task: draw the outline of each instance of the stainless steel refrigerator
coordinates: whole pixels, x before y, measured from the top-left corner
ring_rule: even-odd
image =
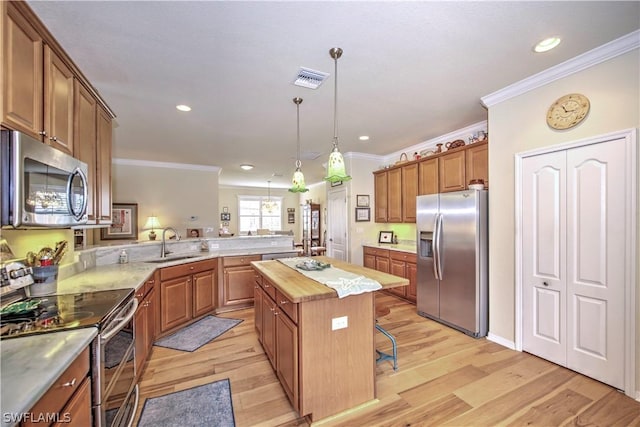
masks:
[[[487,336],[488,328],[488,246],[487,190],[470,190],[464,191],[421,196],[417,197],[418,270],[417,275],[417,310],[420,315],[433,319],[475,337]]]

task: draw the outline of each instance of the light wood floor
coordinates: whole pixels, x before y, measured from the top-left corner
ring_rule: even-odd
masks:
[[[640,403],[606,385],[526,353],[516,352],[484,339],[474,339],[416,314],[415,307],[394,297],[381,294],[376,302],[392,305],[390,313],[378,321],[395,336],[399,345],[399,370],[395,373],[389,361],[377,365],[377,400],[355,411],[315,423],[324,426],[421,426],[440,425],[463,426],[526,426],[640,426]],[[140,409],[146,399],[208,383],[225,378],[230,378],[236,426],[304,426],[309,425],[293,411],[258,341],[254,329],[253,308],[219,315],[244,321],[211,343],[192,353],[154,347],[140,384]],[[389,341],[377,332],[376,337],[378,348],[390,351]]]

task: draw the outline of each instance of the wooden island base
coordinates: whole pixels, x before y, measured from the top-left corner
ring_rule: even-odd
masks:
[[[260,341],[290,401],[298,413],[313,422],[375,400],[375,308],[374,293],[370,292],[338,299],[334,290],[310,279],[276,260],[252,262],[256,272],[255,303],[255,322]],[[378,280],[384,287],[407,286],[408,280],[370,269],[345,263],[327,257],[318,257],[338,268]]]

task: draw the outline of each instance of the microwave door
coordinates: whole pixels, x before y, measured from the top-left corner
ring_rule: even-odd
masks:
[[[76,168],[74,172],[69,177],[67,187],[67,192],[66,196],[67,200],[68,210],[76,220],[80,220],[86,212],[87,208],[88,199],[87,178],[79,168]]]

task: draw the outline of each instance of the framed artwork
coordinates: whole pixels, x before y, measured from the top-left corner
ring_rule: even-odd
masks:
[[[393,241],[393,231],[380,231],[379,234],[379,243],[392,243]]]
[[[226,212],[228,213],[221,213],[221,221],[230,221],[231,217],[230,213]]]
[[[228,213],[229,211],[228,212],[228,207],[224,206],[222,212],[224,213]]]
[[[369,195],[357,195],[357,202],[356,206],[359,207],[368,207],[370,206],[369,202],[370,203]]]
[[[138,207],[137,203],[113,203],[112,208],[112,224],[107,228],[101,228],[101,240],[137,240],[138,236]]]
[[[200,228],[188,228],[186,234],[187,238],[198,238],[203,237],[203,230]]]
[[[355,218],[356,222],[366,222],[370,221],[370,208],[366,207],[367,208],[362,208],[359,207],[355,208]]]

